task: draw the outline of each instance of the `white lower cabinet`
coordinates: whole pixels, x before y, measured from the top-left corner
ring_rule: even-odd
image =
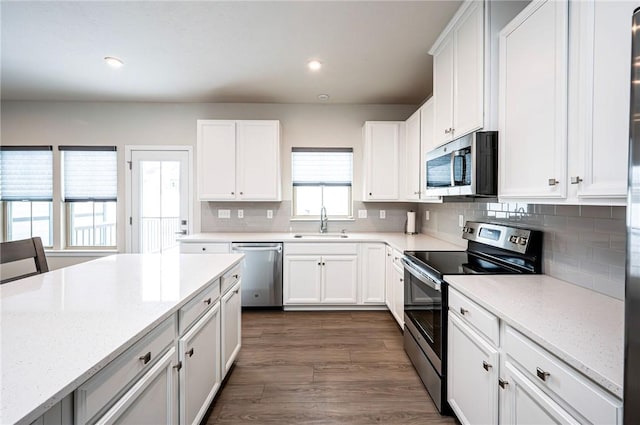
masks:
[[[509,325],[501,317],[496,316],[453,288],[449,288],[448,356],[447,397],[450,405],[462,424],[584,424],[622,424],[622,401],[598,385],[589,378]]]
[[[222,344],[221,349],[221,365],[223,376],[228,372],[237,356],[241,347],[241,281],[238,281],[235,285],[224,294],[221,299],[221,314],[222,318],[221,337]]]
[[[358,305],[358,244],[340,244],[285,244],[285,253],[283,263],[283,305]]]
[[[385,302],[385,271],[386,245],[382,243],[367,243],[365,244],[360,244],[359,259],[360,266],[361,300],[362,304],[381,304]]]
[[[499,356],[497,348],[492,346],[474,330],[468,326],[453,313],[449,310],[448,354],[448,380],[447,397],[450,405],[462,424],[498,424],[498,388],[497,384],[498,374]]]
[[[404,273],[403,269],[398,267],[394,264],[393,269],[392,289],[393,295],[393,310],[392,312],[394,317],[401,328],[404,329]]]
[[[220,358],[220,305],[216,303],[178,342],[179,356],[182,367],[180,374],[180,424],[199,424],[221,383]]]
[[[513,424],[580,424],[573,417],[544,393],[526,377],[518,371],[512,363],[507,361],[503,366],[501,386],[504,387],[501,392],[501,416],[500,423],[504,425]]]
[[[386,246],[385,253],[385,303],[389,310],[393,314],[394,307],[393,292],[394,287],[393,280],[394,276],[393,257],[393,250],[390,246]]]
[[[135,383],[133,387],[117,400],[116,404],[94,423],[99,424],[133,424],[140,425],[147,424],[151,425],[162,424],[178,424],[177,370],[175,366],[176,360],[176,347],[171,347],[153,367]]]

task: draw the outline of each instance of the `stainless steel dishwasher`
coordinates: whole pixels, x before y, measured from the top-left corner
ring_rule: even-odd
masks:
[[[258,243],[248,242],[235,242],[231,244],[231,252],[245,254],[242,273],[242,307],[282,307],[282,285],[283,265],[282,260],[283,244],[274,242],[262,242]]]

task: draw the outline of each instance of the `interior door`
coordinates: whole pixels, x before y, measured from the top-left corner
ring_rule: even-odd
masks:
[[[162,252],[178,247],[177,236],[187,234],[189,227],[188,217],[189,197],[189,155],[187,150],[131,150],[131,157],[131,252],[138,253],[153,253]]]

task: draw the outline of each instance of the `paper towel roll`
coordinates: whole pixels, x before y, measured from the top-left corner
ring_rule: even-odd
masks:
[[[407,214],[406,226],[405,233],[410,234],[415,234],[416,232],[416,213],[413,211],[408,211]]]

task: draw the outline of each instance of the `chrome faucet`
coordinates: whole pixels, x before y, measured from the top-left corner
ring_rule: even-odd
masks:
[[[320,215],[320,233],[326,233],[327,231],[327,216],[326,209],[323,205],[321,208]]]

